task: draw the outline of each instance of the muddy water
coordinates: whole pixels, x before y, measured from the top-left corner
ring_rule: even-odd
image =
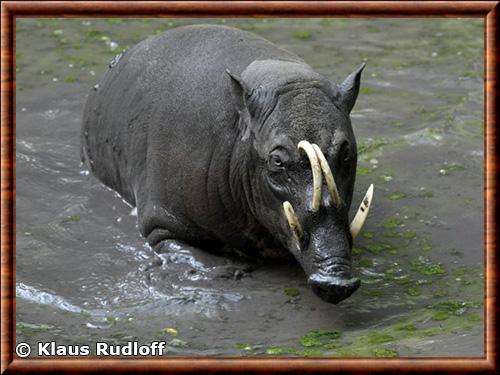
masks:
[[[427,19],[347,20],[341,19],[287,20],[204,20],[240,27],[257,33],[305,58],[315,69],[338,82],[363,61],[367,62],[360,98],[352,114],[360,158],[354,203],[359,201],[370,182],[376,185],[374,204],[363,233],[355,242],[354,261],[363,284],[352,297],[336,306],[323,303],[308,290],[302,270],[295,264],[279,265],[253,263],[174,248],[159,260],[138,233],[135,211],[95,179],[79,164],[79,124],[86,96],[115,54],[150,35],[197,20],[102,19],[17,19],[17,150],[17,247],[16,252],[17,340],[34,344],[41,341],[87,345],[99,340],[117,344],[135,340],[145,344],[159,339],[168,343],[167,355],[249,355],[362,356],[479,356],[483,354],[483,20]],[[242,278],[231,277],[235,270],[244,270]]]

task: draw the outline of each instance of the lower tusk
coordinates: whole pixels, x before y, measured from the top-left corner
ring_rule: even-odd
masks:
[[[335,207],[338,208],[340,204],[340,198],[333,174],[325,157],[319,146],[313,143],[312,145],[317,155],[322,170],[325,177],[326,183],[331,196]]]
[[[322,197],[322,174],[320,164],[319,164],[317,155],[312,145],[307,141],[303,140],[298,143],[298,149],[304,151],[307,155],[309,159],[313,175],[313,187],[312,208],[315,212],[320,208]]]
[[[357,236],[362,228],[368,214],[370,207],[372,201],[374,188],[373,184],[371,184],[367,191],[367,192],[361,203],[355,216],[350,225],[350,231],[353,238]]]
[[[295,239],[300,242],[301,239],[303,234],[301,226],[299,221],[298,218],[295,213],[292,205],[287,201],[286,200],[283,204],[284,212],[287,220],[292,232]]]

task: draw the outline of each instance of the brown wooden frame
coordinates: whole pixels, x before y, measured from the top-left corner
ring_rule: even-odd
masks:
[[[497,320],[498,307],[497,292],[498,288],[497,223],[497,173],[498,169],[497,150],[497,110],[500,106],[498,92],[498,34],[499,1],[268,1],[175,1],[171,2],[149,1],[145,2],[119,1],[6,1],[1,4],[1,239],[1,370],[9,373],[70,371],[75,373],[88,371],[115,372],[232,372],[241,371],[264,372],[307,371],[373,372],[431,372],[438,371],[498,373]],[[485,131],[484,192],[485,296],[485,357],[467,358],[397,358],[391,359],[359,358],[293,358],[181,357],[150,359],[99,359],[94,357],[69,359],[22,359],[14,356],[15,330],[15,139],[15,20],[19,17],[110,17],[115,16],[166,17],[396,17],[482,17],[485,22]]]

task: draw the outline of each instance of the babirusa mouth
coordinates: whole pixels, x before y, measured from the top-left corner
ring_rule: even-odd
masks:
[[[372,183],[368,189],[366,194],[361,203],[355,216],[350,225],[350,231],[353,238],[357,236],[361,230],[363,226],[369,211],[373,196],[374,187]]]

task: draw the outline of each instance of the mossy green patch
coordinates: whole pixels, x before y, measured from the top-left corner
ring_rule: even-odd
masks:
[[[63,78],[63,81],[67,83],[72,83],[77,82],[77,78],[73,76],[67,76]]]
[[[365,249],[372,253],[377,254],[381,253],[383,250],[387,248],[387,246],[383,244],[379,243],[367,243],[369,244],[365,244],[364,247]]]
[[[381,29],[377,26],[373,25],[367,25],[367,30],[370,32],[379,32],[380,30]]]
[[[81,220],[81,216],[77,214],[76,215],[72,215],[70,218],[71,221],[77,222]]]
[[[237,343],[233,346],[237,349],[246,351],[250,351],[254,349],[252,345],[244,343]]]
[[[417,329],[416,325],[413,323],[399,323],[394,326],[394,329],[397,331],[416,331]]]
[[[329,343],[333,340],[338,339],[341,335],[340,331],[317,330],[313,330],[302,336],[299,341],[300,341],[301,345],[306,347],[319,346]]]
[[[448,295],[449,293],[448,291],[444,290],[438,290],[433,293],[434,298],[435,297],[443,297]]]
[[[370,95],[376,92],[377,91],[372,88],[368,87],[362,87],[360,90],[361,94],[366,95]]]
[[[401,192],[396,192],[398,193],[394,193],[389,196],[389,199],[392,200],[399,200],[406,197],[406,194]]]
[[[167,327],[160,330],[160,333],[165,334],[167,334],[171,336],[178,336],[178,330],[172,327]]]
[[[482,319],[481,315],[480,315],[476,313],[469,313],[471,314],[467,315],[467,320],[472,321],[481,321]]]
[[[312,37],[312,33],[307,31],[296,31],[298,32],[294,32],[293,35],[296,38],[306,40],[311,38]]]
[[[443,311],[440,311],[436,313],[432,316],[432,319],[436,321],[440,321],[447,320],[449,318],[449,314],[448,313]]]
[[[398,354],[398,352],[394,350],[386,348],[373,348],[372,351],[373,355],[377,357],[396,357]]]
[[[287,287],[283,289],[283,290],[285,294],[291,297],[295,297],[300,295],[300,292],[298,288],[292,287]]]
[[[308,349],[299,352],[300,355],[306,357],[318,357],[323,356],[323,352],[320,350],[312,349]]]
[[[389,334],[373,331],[368,333],[368,339],[369,343],[376,344],[390,342],[394,340],[393,336]]]
[[[447,301],[443,301],[436,303],[431,306],[432,309],[445,312],[458,316],[465,314],[468,309],[477,308],[481,307],[481,302],[466,301],[454,300]]]
[[[420,334],[423,336],[435,336],[440,334],[443,332],[442,328],[438,327],[434,327],[426,329],[420,331]]]
[[[424,257],[419,257],[419,258],[411,260],[411,264],[416,271],[423,275],[429,276],[434,275],[442,275],[446,273],[444,267],[439,263],[433,263],[428,259]]]
[[[389,219],[385,219],[382,223],[382,226],[387,229],[391,229],[396,228],[402,225],[404,221],[398,218],[387,218]]]
[[[431,250],[432,250],[432,246],[431,245],[427,243],[424,243],[420,245],[420,249],[423,251],[427,252]]]
[[[21,322],[17,322],[16,325],[16,329],[23,332],[25,334],[33,334],[39,332],[43,332],[48,331],[54,328],[53,326],[45,324],[33,324]]]
[[[411,230],[406,230],[408,231],[403,232],[402,237],[403,235],[403,238],[410,240],[415,238],[417,234],[416,232]]]
[[[299,353],[299,351],[293,348],[275,347],[271,347],[273,348],[268,348],[265,353],[269,355],[298,355]]]
[[[419,296],[422,294],[422,290],[420,287],[416,286],[412,286],[408,288],[407,287],[406,293],[412,297]]]
[[[393,231],[384,231],[382,234],[384,237],[393,238],[399,237],[401,235],[397,232]]]
[[[371,239],[374,237],[374,233],[370,231],[365,231],[363,232],[362,233],[363,237]]]
[[[361,166],[357,166],[357,174],[360,175],[368,175],[366,174],[370,173],[371,169],[366,167]]]
[[[381,138],[371,138],[363,142],[359,142],[357,146],[358,152],[358,156],[359,160],[369,160],[375,156],[376,156],[378,152],[382,149],[382,147],[388,144],[388,140]]]

